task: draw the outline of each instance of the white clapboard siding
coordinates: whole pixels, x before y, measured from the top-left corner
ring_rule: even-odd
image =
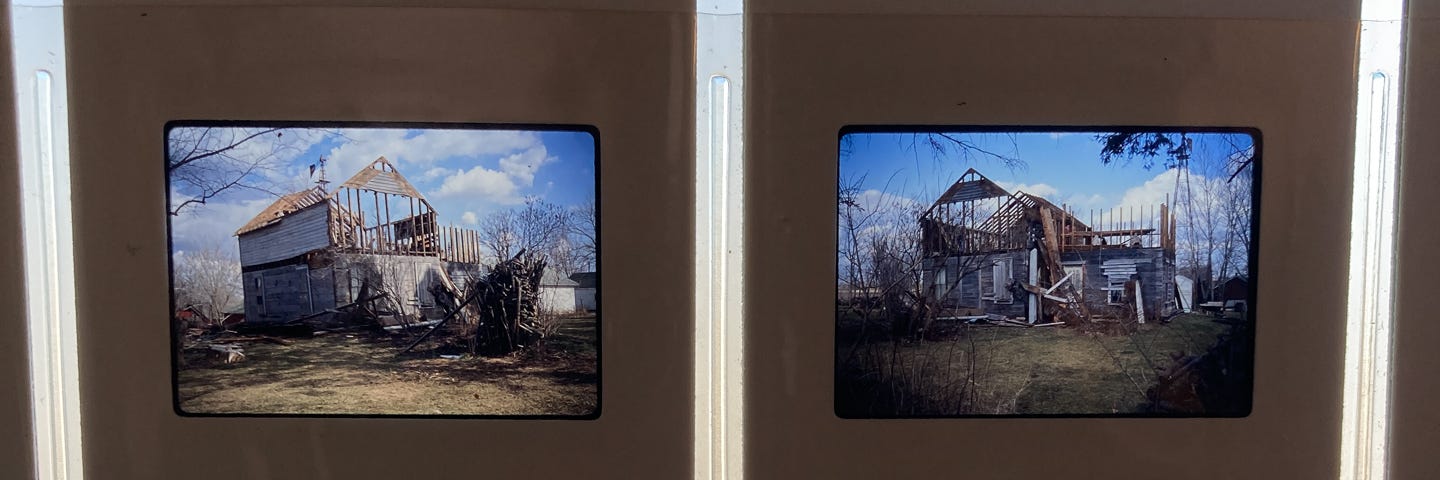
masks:
[[[262,228],[241,235],[239,239],[239,252],[242,265],[248,266],[288,259],[329,245],[328,218],[328,204],[321,203],[285,215],[277,222]]]

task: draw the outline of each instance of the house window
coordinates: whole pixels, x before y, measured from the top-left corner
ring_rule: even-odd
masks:
[[[995,303],[1011,303],[1012,296],[1009,290],[1009,286],[1012,280],[1011,263],[1011,259],[1004,259],[995,261],[992,267],[992,281],[991,290]]]
[[[1113,304],[1120,304],[1124,303],[1125,287],[1128,278],[1121,276],[1109,276],[1106,290],[1108,294],[1108,303]]]
[[[353,271],[348,269],[344,271],[346,280],[344,284],[347,302],[352,302],[358,300],[362,285],[361,279],[356,277]]]
[[[1082,262],[1077,264],[1072,264],[1062,265],[1064,274],[1070,279],[1065,282],[1076,293],[1083,297],[1085,286],[1085,267]]]
[[[937,270],[935,274],[934,295],[936,299],[942,299],[947,289],[946,286],[946,268],[943,266]]]
[[[262,283],[263,275],[256,274],[253,278],[253,283],[255,290],[255,304],[259,313],[263,314],[265,312],[264,303],[264,291]]]

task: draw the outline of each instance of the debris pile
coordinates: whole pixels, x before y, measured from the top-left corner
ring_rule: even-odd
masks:
[[[540,315],[540,286],[547,262],[544,256],[523,251],[498,264],[483,276],[467,282],[462,295],[447,277],[429,287],[441,318],[399,314],[385,311],[387,293],[366,283],[362,285],[356,301],[276,324],[237,325],[234,330],[219,328],[209,330],[191,329],[181,336],[176,355],[183,359],[186,350],[206,350],[226,364],[242,361],[247,357],[240,343],[254,341],[290,344],[279,336],[309,337],[329,332],[362,329],[383,333],[418,333],[397,355],[408,353],[425,340],[439,332],[449,346],[440,350],[452,351],[457,340],[473,354],[496,357],[508,355],[524,349],[539,348],[544,339],[554,334],[559,323]]]
[[[187,364],[186,358],[187,352],[195,352],[204,358],[203,362],[230,364],[242,362],[247,358],[243,344],[251,342],[262,342],[280,345],[291,345],[291,341],[273,336],[265,335],[249,335],[230,330],[217,328],[207,329],[186,329],[177,350],[177,359],[183,365]]]
[[[484,276],[467,284],[465,294],[459,297],[447,287],[437,285],[431,289],[439,307],[446,315],[398,353],[407,353],[453,319],[460,318],[462,323],[475,324],[471,353],[487,356],[504,356],[539,343],[551,331],[539,315],[540,284],[546,264],[544,257],[522,251],[511,258],[498,264]]]
[[[478,323],[476,331],[477,354],[491,356],[505,355],[538,342],[542,336],[538,312],[540,282],[546,265],[544,258],[537,255],[528,255],[523,251],[514,257],[499,264],[484,277],[471,285],[470,301],[465,303],[475,312]]]

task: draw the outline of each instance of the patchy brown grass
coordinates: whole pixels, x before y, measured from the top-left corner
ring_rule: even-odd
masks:
[[[1149,404],[1144,392],[1158,382],[1157,374],[1174,364],[1176,356],[1203,354],[1230,327],[1201,315],[1181,315],[1168,324],[1133,325],[1127,333],[1112,334],[1057,327],[1027,328],[951,325],[928,340],[893,343],[887,340],[840,345],[840,370],[837,380],[837,412],[844,416],[891,416],[1115,414],[1147,413]]]
[[[595,318],[569,318],[541,350],[504,358],[463,357],[455,360],[440,358],[440,353],[455,353],[434,340],[425,342],[432,347],[396,357],[410,337],[378,338],[366,333],[333,333],[294,341],[289,346],[252,341],[244,344],[246,359],[230,366],[217,361],[203,351],[186,351],[186,367],[179,370],[177,391],[180,408],[187,413],[431,415],[556,415],[579,416],[594,414],[598,406],[598,385]]]

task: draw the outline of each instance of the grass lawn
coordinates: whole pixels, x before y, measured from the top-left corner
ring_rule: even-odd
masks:
[[[503,358],[464,357],[446,360],[432,338],[411,354],[396,357],[411,337],[374,337],[368,333],[335,333],[294,340],[289,346],[250,341],[242,345],[247,359],[228,365],[217,361],[204,350],[186,351],[186,366],[178,371],[177,395],[181,409],[187,413],[481,415],[590,415],[598,407],[598,385],[595,317],[567,319],[542,352]]]
[[[1156,384],[1158,374],[1171,367],[1179,356],[1204,354],[1229,327],[1204,315],[1181,315],[1169,323],[1137,325],[1132,333],[1104,333],[1061,327],[1021,328],[943,324],[937,340],[894,342],[887,340],[841,345],[837,381],[837,412],[846,416],[888,416],[998,414],[1044,415],[1049,414],[1121,414],[1142,412],[1148,402],[1144,392]]]

